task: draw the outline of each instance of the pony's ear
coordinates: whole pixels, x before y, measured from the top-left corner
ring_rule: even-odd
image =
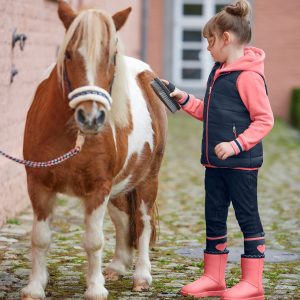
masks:
[[[118,12],[113,15],[112,17],[117,31],[124,25],[132,9],[133,8],[129,7],[128,8]]]
[[[67,30],[74,19],[75,19],[76,15],[75,13],[67,2],[66,0],[58,0],[58,14],[60,19],[64,25],[66,29]]]

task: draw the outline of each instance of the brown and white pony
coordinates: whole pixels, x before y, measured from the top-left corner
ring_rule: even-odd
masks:
[[[43,169],[26,168],[29,195],[31,200],[34,213],[32,236],[32,268],[29,283],[22,291],[22,299],[44,299],[47,280],[46,254],[51,240],[50,223],[56,193],[63,193],[79,197],[83,202],[85,209],[85,233],[82,242],[87,253],[88,263],[86,299],[94,300],[107,299],[108,292],[104,286],[105,281],[101,270],[104,241],[103,234],[103,220],[107,207],[116,229],[116,244],[114,256],[106,271],[108,279],[116,280],[131,266],[134,247],[138,250],[133,279],[133,290],[140,291],[149,289],[152,280],[149,253],[149,244],[155,240],[155,227],[154,206],[157,194],[158,182],[158,175],[165,147],[167,120],[165,109],[150,87],[150,81],[155,77],[148,65],[138,60],[122,55],[117,38],[117,31],[125,24],[131,8],[119,12],[111,17],[103,11],[94,9],[75,14],[66,2],[59,1],[58,14],[66,29],[66,34],[60,50],[57,63],[38,87],[27,117],[24,139],[24,158],[29,160],[44,161],[57,157],[73,148],[78,130],[87,135],[81,153],[59,165]]]

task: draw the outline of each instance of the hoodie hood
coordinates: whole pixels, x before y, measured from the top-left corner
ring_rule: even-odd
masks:
[[[239,59],[233,63],[227,66],[222,67],[221,69],[217,70],[217,73],[221,72],[244,71],[252,71],[257,73],[263,76],[264,78],[264,66],[265,54],[263,50],[258,48],[252,47],[246,47],[244,52],[244,56]]]

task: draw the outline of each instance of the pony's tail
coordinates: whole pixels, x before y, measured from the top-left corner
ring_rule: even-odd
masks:
[[[139,216],[138,209],[137,193],[136,189],[131,190],[127,195],[127,199],[129,208],[129,224],[130,228],[129,231],[130,235],[129,242],[129,246],[134,248],[137,249],[138,244],[138,240],[141,233],[141,229],[139,224],[138,226],[136,220],[137,216],[137,213]],[[157,215],[158,215],[157,206],[155,203],[151,211],[151,229],[150,246],[153,246],[156,242],[156,226],[158,222]]]

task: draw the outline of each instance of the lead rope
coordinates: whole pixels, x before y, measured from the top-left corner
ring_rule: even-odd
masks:
[[[55,159],[49,161],[43,162],[37,162],[26,160],[15,158],[11,156],[0,150],[0,154],[7,158],[20,164],[22,164],[28,167],[37,168],[44,168],[49,167],[60,164],[61,163],[78,154],[81,150],[85,140],[85,136],[79,131],[77,135],[77,137],[75,147],[68,152],[61,156]]]

